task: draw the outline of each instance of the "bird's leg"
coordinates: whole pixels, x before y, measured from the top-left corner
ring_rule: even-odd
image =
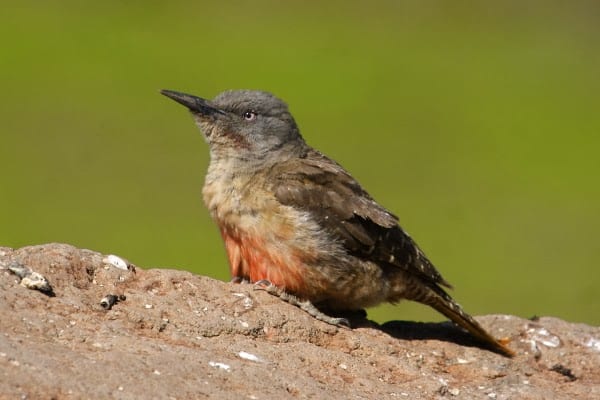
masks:
[[[259,290],[263,290],[272,295],[276,296],[292,305],[296,306],[315,318],[321,321],[340,327],[350,328],[349,320],[345,318],[333,317],[327,315],[321,311],[312,303],[308,300],[303,300],[298,297],[283,290],[272,284],[269,280],[264,279],[256,282],[254,284],[255,289]]]

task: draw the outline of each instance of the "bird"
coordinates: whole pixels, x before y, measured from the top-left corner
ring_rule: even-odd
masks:
[[[307,144],[285,102],[269,92],[257,90],[227,90],[210,100],[173,90],[161,90],[161,94],[187,107],[208,144],[210,159],[202,192],[204,202],[220,231],[227,255],[233,281],[253,283],[299,307],[318,319],[337,326],[349,326],[348,319],[329,315],[338,312],[357,312],[382,303],[397,303],[404,299],[430,306],[467,331],[489,349],[510,358],[515,354],[502,340],[495,339],[449,295],[447,290],[452,288],[416,243],[399,224],[398,217],[375,201],[363,187],[338,163]]]

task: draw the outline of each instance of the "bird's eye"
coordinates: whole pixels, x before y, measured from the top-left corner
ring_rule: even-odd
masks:
[[[248,121],[252,121],[256,119],[257,115],[255,111],[245,111],[243,115],[244,119]]]

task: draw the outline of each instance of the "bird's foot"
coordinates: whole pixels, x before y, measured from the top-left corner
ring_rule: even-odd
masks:
[[[247,279],[247,278],[239,276],[234,276],[230,281],[230,283],[239,284],[247,284],[251,282]]]
[[[319,320],[339,327],[350,328],[350,324],[349,320],[345,318],[333,317],[327,315],[321,311],[312,303],[308,300],[303,300],[298,297],[283,290],[274,285],[270,281],[262,279],[254,283],[254,288],[258,290],[264,290],[270,294],[278,297],[284,301],[288,302],[288,303],[298,307],[310,315]]]

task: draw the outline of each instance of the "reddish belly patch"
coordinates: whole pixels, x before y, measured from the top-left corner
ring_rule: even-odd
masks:
[[[300,295],[304,292],[305,265],[295,250],[287,252],[276,249],[274,244],[268,243],[262,238],[241,233],[233,235],[224,227],[221,232],[229,259],[231,274],[235,277],[244,277],[253,282],[266,279],[276,286],[290,292]]]

